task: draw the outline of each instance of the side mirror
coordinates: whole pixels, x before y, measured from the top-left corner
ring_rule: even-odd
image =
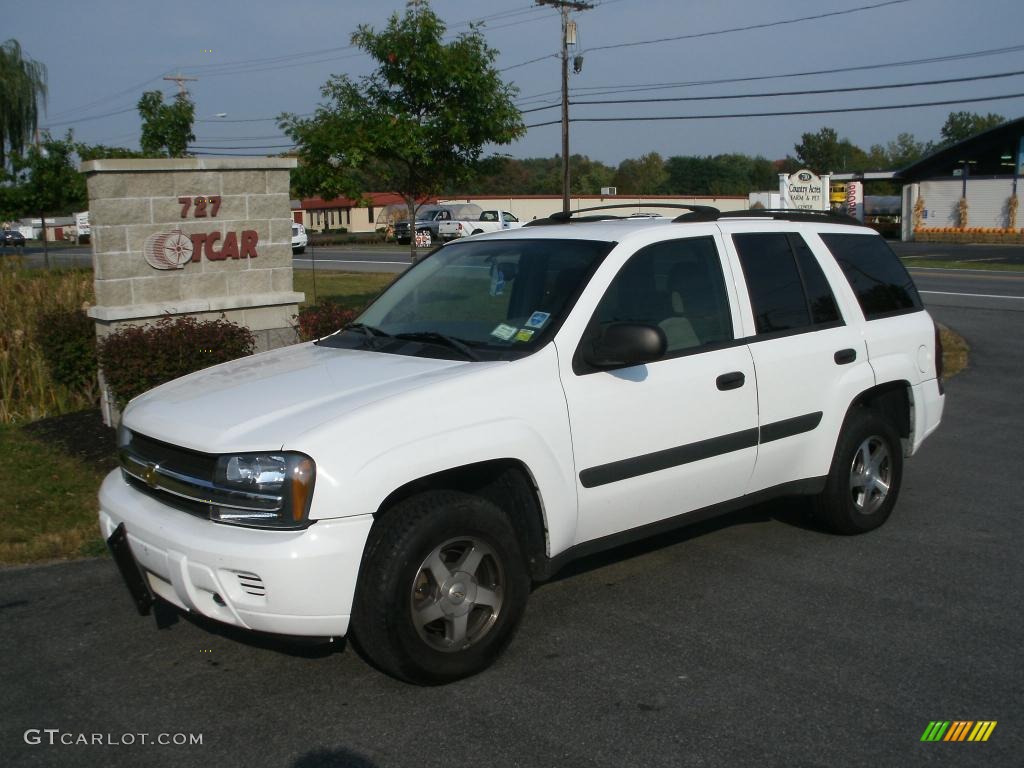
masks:
[[[595,338],[589,350],[584,355],[584,362],[595,368],[622,368],[652,362],[664,356],[667,346],[667,340],[663,330],[657,326],[638,323],[619,322],[608,325],[599,336]]]

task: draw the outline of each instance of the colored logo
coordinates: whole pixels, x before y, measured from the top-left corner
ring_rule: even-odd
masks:
[[[919,741],[926,742],[936,742],[940,741],[955,742],[969,741],[974,742],[988,741],[998,721],[930,721]]]
[[[179,230],[174,231],[157,233],[147,237],[143,249],[145,260],[154,268],[163,270],[176,269],[182,269],[186,263],[193,259],[194,247],[191,239]]]

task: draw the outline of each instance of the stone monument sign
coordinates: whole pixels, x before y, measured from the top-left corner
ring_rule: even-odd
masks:
[[[96,303],[89,311],[101,337],[124,325],[150,323],[165,316],[190,315],[202,320],[224,317],[253,331],[258,352],[296,342],[292,320],[304,295],[293,291],[289,171],[297,162],[288,158],[186,158],[182,159],[108,159],[83,162],[81,169],[87,179]],[[109,399],[104,391],[105,415]]]

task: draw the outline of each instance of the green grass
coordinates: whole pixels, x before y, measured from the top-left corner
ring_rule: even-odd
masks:
[[[316,289],[314,302],[313,271],[304,269],[295,269],[294,274],[294,290],[304,292],[305,300],[301,306],[305,307],[329,299],[346,308],[358,310],[364,307],[397,278],[398,274],[384,273],[349,273],[316,271]]]
[[[17,426],[0,424],[0,451],[7,477],[5,500],[0,517],[0,565],[21,564],[96,555],[104,551],[97,521],[97,492],[105,472],[87,464],[29,436]]]
[[[939,327],[943,346],[943,371],[945,380],[951,378],[966,368],[969,361],[969,347],[963,338],[946,327]]]
[[[76,309],[93,300],[93,278],[91,270],[33,270],[19,269],[7,263],[0,263],[0,393],[0,423],[25,422],[89,407],[93,402],[92,393],[72,391],[52,381],[39,341],[39,318],[57,309]]]
[[[1015,264],[985,261],[956,261],[940,260],[912,257],[901,258],[902,263],[907,267],[925,267],[947,269],[964,269],[998,271],[1017,272],[1024,272],[1024,264]]]

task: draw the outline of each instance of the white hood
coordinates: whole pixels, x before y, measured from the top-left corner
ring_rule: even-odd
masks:
[[[134,399],[125,410],[124,423],[127,427],[161,441],[209,453],[281,449],[296,436],[371,403],[457,376],[495,363],[470,363],[328,347],[305,343],[222,364],[164,384]]]

